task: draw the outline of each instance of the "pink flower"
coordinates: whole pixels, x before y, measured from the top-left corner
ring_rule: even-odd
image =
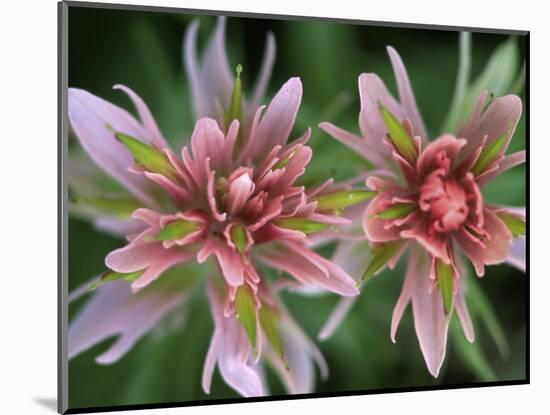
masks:
[[[166,289],[165,275],[192,261],[213,264],[210,299],[216,327],[205,365],[204,388],[208,393],[211,375],[216,362],[225,381],[242,395],[249,396],[267,393],[258,365],[263,350],[267,359],[275,360],[290,393],[306,393],[313,383],[312,358],[324,369],[325,364],[319,352],[295,325],[262,276],[259,265],[269,266],[292,275],[302,287],[323,289],[345,296],[358,294],[354,279],[338,266],[313,251],[308,236],[330,227],[348,223],[340,214],[340,209],[371,196],[370,192],[349,192],[346,187],[334,189],[330,180],[317,189],[306,189],[296,184],[311,159],[312,151],[306,144],[311,130],[292,143],[287,143],[301,102],[302,84],[298,78],[292,78],[281,88],[267,108],[261,107],[255,112],[248,134],[241,134],[239,119],[231,120],[225,133],[215,119],[204,117],[197,121],[190,142],[178,155],[168,147],[148,109],[138,96],[126,87],[119,86],[134,102],[142,120],[138,121],[125,111],[85,91],[71,88],[69,92],[69,120],[80,142],[95,162],[125,187],[140,207],[132,211],[127,234],[128,244],[107,254],[105,262],[110,271],[101,279],[98,293],[71,326],[69,336],[70,357],[76,355],[109,335],[120,334],[119,345],[97,360],[101,363],[113,363],[167,313],[182,304],[187,296],[178,286]],[[94,326],[97,316],[116,316]],[[132,295],[127,284],[119,280],[131,281]],[[191,277],[180,273],[179,277],[184,280]]]
[[[233,72],[228,64],[225,46],[225,35],[226,17],[220,16],[217,21],[215,30],[200,60],[197,55],[197,40],[199,28],[199,21],[197,20],[190,24],[185,36],[184,51],[184,62],[191,90],[193,107],[196,119],[203,117],[208,117],[216,119],[223,131],[228,127],[225,115],[230,106],[233,87]],[[244,100],[243,107],[242,127],[248,135],[255,112],[263,101],[271,75],[276,53],[276,44],[274,35],[270,32],[267,36],[264,57],[253,88],[250,100]]]
[[[505,153],[521,114],[521,100],[512,94],[488,102],[487,91],[480,95],[469,120],[457,135],[445,134],[429,142],[403,63],[395,50],[390,47],[388,51],[397,81],[399,101],[391,96],[383,82],[374,74],[362,74],[359,78],[361,105],[359,120],[362,137],[357,137],[329,123],[322,123],[320,127],[335,138],[361,154],[380,170],[366,179],[366,185],[377,193],[363,213],[363,230],[372,247],[373,257],[367,267],[363,279],[369,278],[388,265],[392,268],[406,250],[410,252],[407,272],[402,291],[393,313],[391,335],[393,342],[400,319],[407,304],[412,303],[416,333],[430,373],[437,376],[445,355],[447,331],[452,311],[456,310],[468,341],[474,341],[473,329],[464,300],[462,255],[470,260],[478,276],[483,276],[485,266],[510,261],[521,264],[519,253],[509,250],[514,237],[524,233],[523,216],[502,207],[488,205],[483,199],[482,188],[498,175],[526,160],[524,151],[509,155]],[[353,300],[344,300],[321,333],[322,337],[330,335],[350,307]],[[351,259],[345,254],[341,259],[342,263]]]

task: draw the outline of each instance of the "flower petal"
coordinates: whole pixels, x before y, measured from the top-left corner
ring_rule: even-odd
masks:
[[[499,154],[504,154],[509,144],[521,115],[522,109],[522,103],[520,98],[514,94],[496,98],[484,111],[479,109],[480,103],[486,93],[482,93],[474,110],[471,118],[464,129],[460,132],[459,136],[469,140],[463,151],[467,156],[479,147],[482,143],[485,136],[487,136],[486,145],[491,143],[500,137],[505,134],[507,138],[501,149]]]
[[[522,236],[513,239],[508,255],[507,262],[523,272],[526,272],[526,238]]]
[[[147,131],[151,141],[157,148],[161,150],[165,148],[169,148],[169,146],[159,129],[155,120],[148,107],[140,96],[127,86],[120,84],[116,84],[113,89],[121,90],[127,94],[134,104],[140,117],[142,125]]]
[[[69,360],[102,341],[113,336],[118,336],[117,341],[111,345],[109,349],[97,357],[96,361],[101,364],[111,364],[117,361],[144,335],[160,322],[162,318],[170,312],[183,305],[186,300],[185,294],[180,291],[155,290],[153,289],[134,294],[130,288],[130,284],[124,281],[117,281],[100,287],[89,301],[70,324],[68,334]]]
[[[260,105],[267,90],[268,84],[271,77],[272,69],[275,61],[276,47],[275,36],[271,32],[267,34],[265,50],[261,67],[252,92],[251,109],[249,113],[255,112],[256,108]]]
[[[389,46],[387,48],[397,85],[400,101],[406,115],[410,120],[413,126],[415,134],[421,136],[423,140],[429,139],[421,116],[419,112],[406,69],[401,58],[397,52],[393,47]]]
[[[134,161],[130,153],[116,138],[112,131],[108,129],[107,124],[113,129],[141,140],[146,143],[150,142],[151,138],[143,127],[126,111],[84,90],[69,87],[69,101],[68,106],[69,120],[82,146],[94,161],[98,165],[119,182],[135,196],[146,203],[153,204],[152,191],[153,187],[146,178],[127,170],[134,165]]]
[[[396,333],[406,307],[411,299],[415,285],[416,277],[418,270],[418,255],[416,252],[412,252],[408,262],[407,269],[401,292],[393,311],[391,323],[390,335],[392,342],[396,343]]]
[[[484,222],[484,230],[488,233],[489,238],[483,241],[485,248],[478,243],[474,242],[464,229],[454,234],[456,240],[460,247],[472,262],[478,276],[484,276],[484,265],[491,265],[501,263],[506,261],[512,239],[512,235],[506,226],[502,221],[491,209],[486,208],[483,210]]]
[[[433,377],[437,377],[445,356],[446,350],[447,335],[449,322],[445,313],[441,296],[438,290],[430,291],[430,283],[431,285],[429,262],[426,257],[418,258],[416,270],[414,277],[414,285],[412,289],[412,304],[415,328],[421,350],[428,368]]]
[[[248,158],[255,160],[260,159],[268,154],[274,146],[286,144],[295,121],[302,97],[302,84],[299,78],[295,77],[288,80],[281,88],[272,100],[263,116],[255,129],[253,140],[249,145],[245,159]]]

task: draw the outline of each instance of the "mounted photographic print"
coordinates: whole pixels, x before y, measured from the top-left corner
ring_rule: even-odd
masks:
[[[74,2],[59,3],[60,41],[60,149],[59,412],[70,413],[334,396],[528,383],[528,294],[526,217],[528,118],[528,32],[444,27]]]

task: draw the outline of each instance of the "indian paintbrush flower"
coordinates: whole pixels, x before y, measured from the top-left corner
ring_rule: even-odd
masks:
[[[316,189],[308,189],[296,183],[311,159],[312,151],[306,144],[310,136],[310,130],[297,140],[287,143],[303,96],[300,78],[291,78],[274,97],[267,109],[262,106],[255,109],[246,134],[239,134],[248,108],[242,101],[239,65],[230,101],[223,120],[201,116],[196,123],[188,146],[183,147],[179,155],[171,150],[142,99],[126,86],[114,86],[126,93],[134,103],[140,117],[139,121],[124,110],[86,91],[73,88],[69,89],[69,121],[80,143],[94,161],[127,190],[129,203],[107,203],[108,196],[94,201],[126,213],[125,226],[114,227],[128,238],[126,245],[109,253],[105,260],[108,271],[92,286],[97,292],[69,328],[69,353],[71,358],[110,335],[121,334],[119,340],[96,360],[101,363],[114,363],[143,335],[162,320],[166,314],[183,305],[190,295],[184,281],[192,279],[185,270],[186,263],[209,263],[209,296],[215,328],[204,369],[203,386],[207,393],[216,361],[226,382],[244,396],[267,394],[261,374],[261,357],[265,355],[282,376],[290,393],[310,392],[313,376],[312,358],[326,372],[326,364],[320,353],[293,321],[262,274],[261,265],[292,275],[303,287],[318,287],[347,297],[358,294],[354,279],[335,264],[312,251],[308,236],[349,221],[341,215],[342,209],[373,196],[369,191],[351,191],[345,187],[333,187],[331,179]],[[215,37],[215,54],[219,57],[224,21],[220,20]],[[192,26],[188,35],[192,40],[197,26]],[[210,74],[209,82],[215,83],[216,75]]]
[[[391,326],[391,337],[394,342],[397,327],[407,304],[411,301],[417,336],[430,373],[437,376],[445,355],[448,326],[452,313],[456,311],[467,339],[473,342],[474,332],[464,299],[464,270],[460,259],[465,256],[473,265],[478,276],[483,276],[485,266],[504,262],[510,259],[510,247],[514,238],[525,234],[524,216],[505,208],[486,204],[482,192],[483,187],[501,173],[523,162],[526,158],[523,151],[509,155],[505,154],[521,114],[521,99],[513,94],[490,100],[487,92],[481,93],[467,122],[456,136],[446,133],[429,142],[425,127],[417,107],[405,68],[397,52],[389,46],[388,51],[397,82],[399,101],[391,96],[382,80],[375,74],[362,74],[359,78],[361,105],[359,124],[362,137],[358,137],[329,123],[320,123],[322,129],[369,160],[378,170],[366,179],[368,189],[377,193],[364,210],[362,225],[367,239],[371,244],[372,256],[359,283],[363,283],[387,266],[393,267],[405,252],[409,252],[408,266],[401,294],[394,309]],[[353,300],[344,299],[321,333],[321,337],[328,337],[349,309]],[[343,264],[353,259],[348,255],[340,255],[338,262]],[[522,263],[515,252],[513,262]]]

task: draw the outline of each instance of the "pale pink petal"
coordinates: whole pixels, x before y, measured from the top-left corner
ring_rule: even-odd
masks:
[[[189,202],[193,200],[193,195],[188,192],[185,188],[175,183],[162,174],[145,171],[144,175],[163,189],[178,206],[187,206]]]
[[[234,79],[227,60],[225,45],[225,32],[226,20],[225,16],[219,16],[217,20],[215,31],[205,50],[202,66],[202,87],[206,89],[208,97],[211,101],[210,105],[214,105],[214,100],[218,99],[223,108],[228,108],[233,86]]]
[[[361,276],[371,259],[371,255],[366,254],[371,251],[368,245],[368,241],[361,241],[354,240],[350,241],[343,241],[339,243],[333,256],[332,261],[342,267],[348,274],[357,279]],[[318,336],[320,340],[325,340],[332,336],[335,331],[340,325],[348,314],[355,302],[360,297],[348,297],[340,299],[334,310],[331,313],[327,321],[322,328]]]
[[[336,126],[328,122],[322,122],[318,126],[332,137],[360,155],[375,165],[383,165],[384,159],[375,151],[371,151],[371,146],[369,146],[368,141]]]
[[[129,152],[116,138],[111,129],[124,133],[143,141],[149,144],[150,138],[144,128],[126,111],[84,90],[73,88],[69,88],[69,99],[68,107],[69,121],[82,146],[97,165],[102,168],[125,187],[135,196],[146,203],[153,204],[152,191],[153,186],[143,177],[127,170],[135,164],[133,158]]]
[[[354,297],[345,297],[340,299],[324,325],[320,331],[318,337],[321,341],[325,340],[332,336],[336,330],[347,316],[355,303],[359,297],[358,295]]]
[[[252,111],[249,112],[255,111],[258,106],[260,105],[267,90],[268,84],[271,77],[272,69],[275,61],[276,49],[276,44],[274,35],[272,33],[268,33],[266,39],[266,44],[262,64],[260,69],[253,89],[251,103],[250,107]]]
[[[141,97],[128,87],[124,85],[118,84],[112,88],[121,90],[127,94],[134,104],[137,110],[143,126],[147,131],[151,142],[159,149],[169,148],[169,146],[159,129],[156,122],[149,109]]]
[[[514,238],[508,254],[507,262],[523,272],[526,272],[526,241],[525,237],[521,236],[520,237]]]
[[[212,336],[208,350],[205,360],[202,375],[202,388],[206,394],[210,394],[210,390],[212,378],[219,355],[220,350],[223,339],[218,330],[215,330]]]
[[[396,343],[396,333],[406,307],[410,301],[412,296],[414,287],[415,287],[416,275],[419,271],[418,262],[418,256],[417,252],[413,251],[410,256],[405,277],[400,295],[394,308],[392,315],[390,334],[392,342]]]
[[[412,305],[415,329],[419,342],[421,350],[428,368],[433,377],[437,377],[445,356],[446,350],[447,334],[449,321],[445,313],[441,295],[437,289],[431,290],[430,287],[431,282],[429,262],[426,257],[418,258],[416,271],[414,277],[415,281],[412,290]]]
[[[467,141],[463,139],[458,139],[450,134],[444,134],[428,144],[426,148],[423,150],[418,159],[417,164],[418,173],[423,177],[430,173],[437,168],[441,166],[441,159],[437,156],[440,154],[444,154],[447,159],[451,162],[455,159],[461,148],[466,145]]]
[[[219,105],[222,109],[228,107],[233,84],[232,76],[227,61],[225,50],[225,17],[219,17],[213,34],[205,50],[201,63],[197,54],[197,38],[199,26],[199,22],[195,21],[190,24],[186,32],[185,38],[184,55],[185,65],[191,88],[195,118],[209,116],[217,119],[221,117]]]
[[[423,140],[429,139],[421,116],[419,112],[406,69],[401,58],[397,52],[393,47],[389,46],[387,48],[397,85],[400,101],[406,115],[410,120],[414,129],[415,134],[421,136]]]
[[[251,345],[242,326],[233,315],[225,317],[223,313],[223,300],[211,284],[208,291],[211,312],[215,325],[214,334],[203,371],[203,389],[209,393],[214,363],[216,361],[225,382],[244,397],[264,395],[263,382],[257,371],[250,363]]]
[[[247,152],[247,158],[254,160],[260,159],[269,153],[274,146],[279,145],[284,145],[287,141],[294,124],[301,101],[302,95],[302,85],[299,78],[290,78],[281,88],[272,100],[254,132],[254,136]]]
[[[478,107],[474,112],[472,117],[465,128],[460,132],[459,136],[468,140],[468,144],[464,147],[464,153],[469,154],[481,145],[483,138],[487,136],[486,145],[491,143],[500,137],[505,133],[507,138],[498,155],[505,153],[521,115],[522,109],[522,103],[520,98],[515,95],[508,95],[496,98],[484,111],[480,112]]]
[[[255,185],[248,172],[243,172],[241,175],[230,182],[228,191],[226,204],[228,211],[231,215],[237,214],[244,206],[254,191]]]
[[[454,295],[454,307],[456,311],[463,330],[464,334],[466,338],[470,343],[474,342],[475,338],[474,328],[469,314],[467,306],[465,302],[464,287],[464,279],[459,277],[456,281],[457,286],[458,286],[456,295]]]
[[[526,159],[526,154],[525,149],[511,154],[506,156],[498,163],[498,167],[494,170],[489,171],[478,176],[476,180],[479,186],[483,186],[492,180],[499,175],[512,168],[521,164],[525,163]]]
[[[211,116],[216,115],[211,112],[207,106],[207,101],[208,97],[204,95],[202,89],[201,70],[197,54],[197,37],[199,26],[199,21],[195,20],[190,24],[185,33],[184,50],[184,62],[191,89],[193,109],[194,110],[195,118],[197,119],[203,116]]]
[[[144,225],[134,220],[130,219],[120,219],[113,217],[101,216],[97,216],[93,221],[95,227],[99,230],[106,232],[115,236],[125,236],[129,234],[134,234],[143,231]]]
[[[69,360],[102,341],[114,336],[118,337],[117,341],[111,345],[109,349],[97,357],[96,361],[101,364],[112,364],[119,360],[138,340],[155,326],[170,312],[181,306],[185,303],[185,296],[183,292],[151,289],[134,295],[129,284],[122,281],[118,281],[100,286],[91,299],[84,307],[70,324],[68,334]]]
[[[372,149],[382,157],[389,154],[388,148],[383,143],[386,137],[387,129],[379,110],[379,105],[382,104],[401,122],[407,117],[399,103],[391,96],[384,83],[376,74],[360,74],[358,79],[361,105],[361,109],[359,117],[359,125],[364,138],[372,143]]]
[[[145,271],[137,280],[132,283],[132,288],[137,289],[143,288],[161,275],[167,269],[179,263],[183,263],[187,261],[191,258],[191,254],[182,251],[178,249],[165,249],[161,242],[156,242],[144,244],[137,242],[110,252],[105,259],[105,263],[108,268],[120,273],[130,273],[143,270]]]
[[[395,195],[388,189],[388,191],[383,192],[371,200],[364,213],[362,223],[364,231],[367,237],[371,242],[378,243],[386,242],[396,240],[400,238],[400,231],[398,227],[387,228],[388,220],[377,218],[375,216],[387,208]]]
[[[478,276],[484,276],[484,265],[489,265],[498,264],[506,261],[512,239],[512,235],[506,226],[491,209],[485,208],[483,214],[485,222],[484,229],[488,234],[489,238],[483,241],[484,247],[478,243],[474,242],[464,229],[454,234],[456,240],[460,247],[472,262]]]
[[[310,393],[314,391],[315,383],[315,372],[313,361],[315,360],[320,369],[322,378],[328,377],[328,366],[321,352],[289,315],[286,312],[280,323],[280,330],[284,353],[284,357],[289,369],[286,368],[279,358],[272,353],[270,356],[270,362],[281,378],[288,393],[293,394],[299,394]]]
[[[208,239],[197,255],[197,259],[199,263],[204,262],[210,255],[214,254],[216,257],[224,278],[229,285],[235,287],[242,285],[244,282],[244,265],[243,260],[238,252],[234,251],[225,244],[222,240],[214,236]]]
[[[258,254],[258,258],[265,263],[278,269],[287,272],[304,284],[318,286],[344,296],[350,296],[357,295],[359,292],[355,284],[355,280],[337,265],[326,259],[299,243],[292,241],[284,241],[277,245],[276,249],[267,250]]]

